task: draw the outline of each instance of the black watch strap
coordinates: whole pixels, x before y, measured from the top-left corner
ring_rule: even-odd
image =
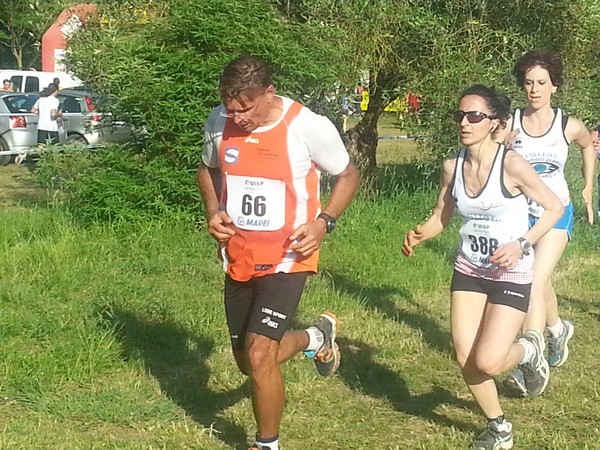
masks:
[[[332,216],[326,213],[321,212],[317,217],[317,219],[321,219],[325,221],[326,225],[326,231],[327,233],[331,233],[335,228],[336,224],[336,219]]]

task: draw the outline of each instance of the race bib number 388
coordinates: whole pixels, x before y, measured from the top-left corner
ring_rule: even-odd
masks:
[[[264,178],[232,175],[226,175],[227,195],[226,211],[238,228],[256,231],[275,231],[281,229],[285,223],[285,201],[286,187],[283,181]]]

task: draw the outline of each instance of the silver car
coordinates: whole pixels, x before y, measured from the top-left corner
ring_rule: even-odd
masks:
[[[64,89],[58,93],[59,109],[63,111],[62,121],[59,118],[59,143],[78,142],[89,148],[94,148],[106,143],[118,143],[131,142],[139,137],[130,126],[120,121],[113,120],[112,115],[98,112],[92,94],[84,90],[78,90]],[[37,135],[38,115],[31,113],[31,109],[39,97],[39,93],[28,93],[0,92],[0,165],[8,165],[15,155],[15,162],[21,162],[27,154],[38,152]]]
[[[14,155],[24,155],[34,150],[37,145],[37,133],[38,115],[31,113],[31,108],[39,97],[37,94],[27,93],[0,92],[0,165],[6,165],[10,163]],[[66,136],[64,132],[59,134],[59,142],[66,142]]]
[[[65,89],[59,91],[58,96],[60,104],[59,108],[63,113],[62,119],[68,142],[79,142],[91,148],[99,146],[105,143],[121,143],[134,141],[137,137],[132,127],[121,121],[113,120],[112,115],[108,113],[100,113],[96,106],[96,100],[92,94],[85,90]]]

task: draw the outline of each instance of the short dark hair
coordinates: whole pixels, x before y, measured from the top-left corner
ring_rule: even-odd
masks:
[[[54,83],[50,83],[47,87],[42,90],[40,94],[41,97],[47,97],[51,95],[55,92],[58,91],[59,87]]]
[[[507,95],[498,91],[494,87],[490,87],[480,84],[476,84],[466,89],[461,95],[461,99],[468,95],[476,95],[481,97],[486,101],[488,108],[492,111],[494,118],[499,119],[502,127],[506,126],[507,121],[511,115],[511,100]]]
[[[524,54],[517,60],[513,69],[513,75],[516,77],[517,83],[521,89],[524,85],[526,72],[536,66],[538,66],[548,71],[551,81],[554,86],[559,87],[564,84],[563,71],[563,65],[561,57],[556,51],[548,50],[533,50]]]
[[[244,91],[260,89],[261,88],[265,89],[272,84],[272,70],[266,62],[260,58],[255,56],[240,56],[227,64],[224,69],[220,78],[220,94],[223,99],[229,99],[237,97]]]
[[[9,79],[5,79],[4,78],[3,83],[9,82],[10,84],[10,80]]]

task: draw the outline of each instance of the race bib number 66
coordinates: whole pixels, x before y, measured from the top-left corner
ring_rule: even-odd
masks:
[[[238,228],[256,231],[275,231],[281,229],[285,223],[285,201],[286,187],[283,181],[264,178],[233,175],[226,175],[227,195],[226,211]]]

